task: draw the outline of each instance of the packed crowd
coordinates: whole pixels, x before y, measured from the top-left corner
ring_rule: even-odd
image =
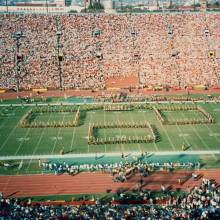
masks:
[[[63,77],[63,84],[64,88],[100,89],[105,88],[105,82],[109,77],[122,76],[139,76],[140,86],[178,86],[182,87],[203,84],[201,85],[213,86],[219,84],[219,64],[220,52],[219,48],[220,42],[220,18],[219,14],[188,13],[184,14],[153,14],[131,15],[127,14],[121,15],[62,15],[0,14],[0,88],[15,89],[17,80],[16,55],[19,57],[21,88],[26,89],[43,87],[47,88],[58,88],[60,70]],[[20,40],[18,53],[14,34],[21,31],[23,35]],[[58,47],[60,59],[60,69],[58,58]]]
[[[206,179],[204,178],[200,187],[196,187],[189,192],[188,193],[177,196],[170,194],[163,195],[163,204],[157,202],[157,198],[151,198],[150,193],[146,194],[148,202],[146,205],[136,205],[132,204],[128,205],[115,205],[112,203],[103,204],[98,200],[96,201],[96,205],[82,205],[78,206],[70,205],[63,206],[35,205],[31,205],[31,200],[24,204],[17,199],[10,199],[2,197],[0,201],[0,217],[3,219],[30,219],[28,220],[37,219],[49,219],[53,220],[58,219],[71,219],[75,220],[79,219],[84,220],[95,219],[102,220],[106,219],[110,220],[135,219],[139,220],[144,219],[182,220],[183,219],[205,220],[220,219],[220,211],[219,207],[220,201],[220,189],[218,189],[215,181]],[[140,195],[144,195],[144,193],[140,191]]]

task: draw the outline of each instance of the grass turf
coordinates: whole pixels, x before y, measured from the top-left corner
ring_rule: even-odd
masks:
[[[75,113],[69,112],[55,112],[51,113],[34,113],[34,119],[30,122],[33,123],[35,121],[42,121],[51,123],[52,122],[65,122],[63,123],[70,121],[71,119],[71,121],[75,118],[75,114],[77,113],[73,112]]]
[[[112,137],[117,138],[126,138],[134,136],[137,137],[142,137],[147,135],[151,135],[151,133],[149,129],[147,128],[135,128],[135,132],[134,133],[134,128],[111,128],[105,129],[107,128],[100,128],[102,129],[98,129],[98,132],[97,137],[100,138],[105,138],[105,136],[108,140],[109,136],[111,139]]]
[[[101,110],[94,110],[86,112],[79,127],[63,128],[21,128],[19,121],[25,113],[29,111],[32,107],[0,107],[0,156],[13,155],[28,155],[51,154],[58,154],[63,147],[66,153],[106,153],[117,152],[166,151],[173,151],[182,150],[182,142],[191,144],[190,150],[218,150],[220,145],[220,104],[210,103],[198,104],[214,117],[217,122],[213,124],[191,125],[161,125],[153,111],[149,109],[141,110],[136,109],[131,111],[116,111],[108,112]],[[101,123],[124,122],[126,123],[141,122],[147,121],[151,124],[155,125],[160,134],[161,140],[155,143],[111,144],[103,145],[88,145],[87,140],[87,135],[89,124],[94,123]],[[108,133],[108,129],[102,129],[100,135],[104,137],[120,135],[135,136],[139,133],[142,135],[144,129],[121,129],[112,129]],[[37,116],[35,119],[47,121],[51,117],[52,120],[64,121],[69,120],[69,113],[44,113]],[[179,112],[165,112],[170,119],[183,118],[195,118],[202,116],[196,111],[188,112],[184,110]]]
[[[166,111],[162,110],[162,111],[165,116],[169,121],[172,120],[176,120],[193,119],[205,119],[204,115],[200,112],[196,110],[184,111]]]

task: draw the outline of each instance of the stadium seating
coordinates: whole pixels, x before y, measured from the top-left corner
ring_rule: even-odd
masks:
[[[15,89],[18,75],[15,59],[16,51],[16,40],[14,34],[18,32],[23,34],[19,41],[19,54],[23,58],[19,60],[20,70],[19,77],[22,89],[45,88],[59,88],[59,74],[62,70],[63,88],[96,89],[106,88],[106,81],[115,77],[139,77],[139,87],[162,86],[181,87],[202,85],[207,86],[216,86],[219,82],[219,65],[217,61],[220,57],[219,51],[220,39],[219,31],[220,27],[220,14],[209,14],[199,13],[183,14],[176,14],[108,15],[35,15],[0,14],[0,21],[1,30],[0,35],[1,42],[0,47],[0,89]],[[57,58],[62,56],[61,61]],[[59,70],[59,61],[61,66]]]

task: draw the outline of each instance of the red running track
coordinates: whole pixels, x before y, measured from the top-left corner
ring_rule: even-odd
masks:
[[[111,91],[113,90],[107,91],[109,90],[101,91],[94,91],[94,92],[90,90],[67,90],[63,91],[57,90],[49,90],[49,91],[41,93],[40,95],[35,92],[31,91],[13,92],[0,93],[0,99],[4,100],[7,99],[15,99],[19,96],[22,97],[26,96],[30,96],[31,93],[33,98],[34,97],[40,96],[49,97],[64,97],[64,93],[67,96],[82,96],[82,97],[86,96],[90,96],[94,97],[99,96],[103,94],[111,94],[116,93],[121,90],[119,90]],[[132,89],[132,92],[127,91],[128,95],[135,95],[139,94],[152,95],[177,95],[175,94],[182,95],[187,95],[189,91],[185,90],[179,90],[163,91],[165,90],[160,91],[156,91],[145,89]],[[220,93],[220,89],[218,88],[219,89],[199,90],[190,90],[190,94],[213,94]]]
[[[77,194],[104,193],[108,188],[115,192],[119,188],[123,186],[128,187],[134,185],[129,183],[122,184],[124,183],[116,183],[112,180],[112,176],[109,174],[99,172],[95,173],[88,173],[84,172],[86,173],[81,173],[75,176],[71,176],[66,174],[60,175],[39,175],[17,176],[0,176],[0,189],[4,194],[6,196],[12,195],[17,197],[26,196],[54,195]]]
[[[108,190],[115,192],[119,189],[131,190],[136,187],[140,180],[140,176],[136,175],[132,177],[125,182],[124,183],[114,182],[113,177],[108,173],[94,172],[92,173],[84,172],[75,176],[71,176],[66,174],[60,175],[40,175],[6,176],[0,176],[0,191],[4,193],[4,196],[22,197],[31,196],[59,195],[72,194],[87,194],[104,193]],[[188,187],[192,188],[193,187],[200,184],[202,180],[194,181],[190,178],[192,173],[188,171],[177,171],[172,173],[164,171],[160,171],[154,173],[149,176],[144,178],[144,184],[143,188],[153,190],[160,190],[162,184],[166,187],[170,187],[173,189],[179,188],[184,190]],[[211,179],[215,179],[220,184],[220,170],[208,170],[206,171],[197,171],[197,173],[202,175],[207,178]],[[188,180],[182,184],[178,184],[178,179],[188,177]]]

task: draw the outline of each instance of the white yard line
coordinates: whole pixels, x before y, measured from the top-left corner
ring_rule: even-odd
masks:
[[[23,143],[23,142],[22,140],[18,147],[15,153],[15,157],[17,155]],[[34,129],[29,127],[26,132],[25,135],[25,139],[27,137],[31,129]],[[33,122],[37,119],[35,118],[34,118]],[[24,127],[23,129],[25,129]]]
[[[105,109],[104,111],[103,109],[104,115],[104,124],[105,126],[106,118]],[[104,136],[106,140],[106,129],[104,129]],[[107,149],[106,150],[107,147],[105,142],[105,154]]]
[[[209,146],[208,146],[201,136],[199,134],[195,128],[195,127],[190,124],[189,123],[190,126],[194,131],[197,136],[201,141],[206,148],[206,149],[210,150]],[[216,160],[218,159],[214,156],[216,155],[213,155],[214,158],[216,158]],[[182,115],[184,116],[183,112]]]
[[[176,124],[174,125],[178,128],[179,132],[183,134],[183,133],[178,124]],[[184,143],[185,142],[189,145],[190,144],[187,139],[183,136],[181,137],[184,139]],[[168,116],[171,117],[174,121],[174,118],[171,113],[172,112],[166,112],[170,115]]]
[[[211,128],[206,124],[202,124],[206,126],[206,128],[210,131],[208,132],[214,133],[216,132],[213,132]],[[218,137],[214,136],[213,137],[220,143],[220,139]],[[195,113],[192,114],[197,115]],[[210,124],[209,123],[209,125],[210,125]],[[214,124],[213,123],[213,125],[214,125]],[[209,147],[209,149],[210,149],[210,148]]]
[[[172,146],[174,152],[175,150],[176,152],[176,149],[171,139],[170,140],[170,136],[169,136],[167,131],[165,127],[163,126],[167,126],[162,124],[163,123],[159,123],[164,131],[167,137],[168,141],[169,141],[171,146]],[[159,121],[158,118],[157,120]],[[168,126],[170,126],[169,124]]]
[[[124,149],[124,144],[123,143],[120,144],[121,146],[122,153],[124,152],[125,149]],[[121,128],[119,127],[120,135],[122,137],[122,132],[121,132]],[[118,117],[118,114],[117,114],[117,121],[120,123],[119,117]],[[116,112],[117,113],[117,112]]]
[[[130,110],[129,113],[128,113],[131,119],[132,123],[134,123],[134,121],[131,115]],[[137,134],[135,128],[130,128],[134,130],[134,134],[137,138]],[[138,142],[139,151],[142,152],[142,150],[140,144]]]
[[[4,142],[3,143],[0,148],[0,152],[1,151],[8,141],[11,136],[14,135],[14,131],[17,129],[20,124],[20,119],[17,124],[11,131]]]
[[[90,112],[90,116],[89,125],[90,126],[92,119],[92,114]],[[87,144],[88,146],[88,154],[90,152],[90,148],[89,144]],[[87,132],[88,132],[88,131],[87,130]]]
[[[217,160],[217,158],[214,153],[213,155],[212,153],[212,157],[216,160]],[[213,131],[205,124],[204,124],[209,131]],[[215,136],[213,137],[220,143],[219,139]],[[207,146],[210,151],[210,148],[207,144]],[[192,114],[197,115],[195,113]],[[207,135],[208,135],[208,134],[207,133]]]
[[[77,127],[76,125],[73,129],[73,133],[71,142],[70,151],[71,153],[72,150],[75,137],[76,127]]]
[[[57,132],[57,137],[54,143],[54,145],[52,149],[51,154],[53,154],[58,140],[58,138],[60,134],[61,130],[63,127],[59,127],[58,134]],[[65,118],[65,113],[62,119],[62,124]]]
[[[35,146],[34,150],[32,154],[32,156],[36,154],[35,153],[41,141],[43,136],[46,129],[46,127],[44,127],[42,131],[39,139],[36,146]],[[27,170],[29,170],[30,165],[32,161],[32,160],[31,158],[26,169]],[[48,123],[51,117],[51,113],[52,114],[51,112],[47,122]]]
[[[214,118],[216,113],[217,117],[220,115],[220,108],[218,108],[218,111],[215,111],[214,107],[212,110]],[[217,122],[215,123],[219,126],[217,127],[220,127],[220,122],[215,121]],[[212,106],[214,105],[213,103]],[[220,129],[219,130],[220,132]]]
[[[0,127],[0,131],[9,119],[10,118],[13,116],[9,116],[11,117],[6,117],[8,118],[4,120]],[[13,110],[12,112],[15,113],[16,108],[14,109]],[[14,117],[18,117],[19,116],[14,116]],[[19,118],[20,118],[21,117],[19,117]]]
[[[157,142],[154,142],[154,146],[157,152],[158,151],[159,153],[159,149],[156,143]],[[144,118],[145,120],[143,121],[146,121],[145,113],[143,113]],[[147,122],[149,123],[148,120]],[[157,120],[157,119],[156,118],[156,120]]]

